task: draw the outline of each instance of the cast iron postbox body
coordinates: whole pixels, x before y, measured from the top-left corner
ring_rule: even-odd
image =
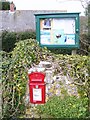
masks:
[[[45,74],[44,74],[40,72],[33,72],[29,74],[29,86],[30,98],[30,102],[34,104],[44,104],[45,102],[45,81],[44,83]]]

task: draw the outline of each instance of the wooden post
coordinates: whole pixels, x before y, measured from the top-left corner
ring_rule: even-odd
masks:
[[[76,55],[76,50],[72,50],[72,55]]]

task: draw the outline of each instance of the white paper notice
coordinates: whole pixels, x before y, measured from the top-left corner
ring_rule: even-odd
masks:
[[[72,18],[66,18],[64,19],[53,19],[53,29],[59,29],[60,31],[60,29],[64,30],[64,34],[75,34],[75,20]]]
[[[33,100],[36,101],[42,101],[42,96],[41,89],[37,89],[33,88]]]

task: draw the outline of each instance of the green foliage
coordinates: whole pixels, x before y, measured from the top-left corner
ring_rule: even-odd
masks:
[[[68,106],[67,106],[69,102],[68,101],[74,101],[74,98],[65,98],[67,101],[65,103],[62,102],[65,101],[65,100],[62,101],[62,99],[61,98],[57,98],[57,99],[60,99],[58,101],[56,100],[56,98],[54,98],[55,100],[52,102],[52,104],[49,106],[52,107],[52,105],[56,104],[56,105],[60,112],[57,114],[64,115],[65,117],[74,117],[74,116],[77,115],[77,117],[84,117],[86,115],[86,103],[85,102],[87,99],[86,98],[89,98],[89,94],[90,94],[90,57],[89,56],[80,56],[80,55],[76,55],[76,56],[70,56],[70,55],[60,55],[60,54],[56,54],[53,55],[52,53],[48,51],[46,48],[40,48],[36,40],[33,39],[27,39],[27,40],[20,41],[15,44],[17,46],[15,47],[12,52],[9,53],[6,53],[6,52],[0,52],[1,55],[2,55],[2,85],[4,85],[2,87],[3,88],[3,115],[4,117],[13,117],[13,116],[19,116],[20,114],[24,114],[25,111],[25,103],[24,102],[25,99],[24,98],[25,97],[25,92],[26,92],[26,85],[28,80],[28,69],[34,64],[38,64],[40,62],[40,60],[47,60],[48,57],[51,56],[53,59],[52,59],[54,62],[58,63],[58,65],[60,66],[61,69],[59,70],[59,73],[61,71],[63,73],[63,75],[69,75],[70,78],[72,78],[75,83],[79,83],[80,85],[78,85],[79,86],[79,93],[82,99],[81,99],[81,101],[83,101],[83,104],[80,103],[80,99],[75,98],[75,110],[76,112],[74,113],[72,112],[72,115],[71,115],[71,111],[67,113],[67,109],[70,110],[68,109]],[[61,108],[59,105],[60,109],[58,107],[59,104],[57,104],[57,102],[59,103],[60,100],[64,106],[65,110],[62,108],[62,110],[60,110]],[[56,109],[56,111],[55,110],[54,108],[51,110],[51,108],[50,109],[50,115],[52,113],[53,116],[55,116],[57,113],[56,114],[54,114],[54,111],[57,112],[58,110]],[[74,111],[74,108],[69,107],[70,109],[72,109],[72,111]],[[74,103],[73,102],[71,102],[72,105],[74,105]],[[79,112],[77,112],[77,109],[79,110]],[[55,104],[55,100],[57,101]],[[46,106],[48,103],[46,103]],[[63,107],[60,103],[61,106]],[[82,113],[84,114],[82,115]],[[59,117],[59,116],[56,116]],[[60,116],[63,117],[63,116]],[[67,106],[67,108],[66,107]]]
[[[37,106],[38,110],[40,114],[47,114],[53,116],[55,118],[85,118],[87,113],[87,107],[88,99],[86,98],[78,98],[73,96],[69,96],[62,99],[62,98],[56,96],[50,99],[49,100],[45,105],[41,105]]]
[[[16,40],[16,33],[14,32],[11,33],[11,32],[4,31],[2,34],[2,50],[7,52],[12,51],[15,46]]]
[[[60,69],[56,71],[55,71],[58,75],[58,71],[59,73],[61,70],[62,75],[66,75],[66,76],[68,75],[70,79],[72,79],[73,82],[76,86],[77,84],[79,95],[82,97],[88,97],[89,101],[90,99],[90,56],[83,56],[77,55],[73,56],[72,54],[72,56],[68,55],[58,55],[60,54],[56,55],[55,54],[54,61],[56,61],[56,64],[58,61],[58,63],[61,68],[62,69]],[[88,106],[89,110],[88,110],[90,113],[90,100],[88,103]]]
[[[31,31],[33,32],[27,31],[23,32],[18,32],[17,37],[18,40],[23,40],[33,38],[31,39],[36,39],[36,35],[35,32]]]
[[[81,97],[88,97],[89,101],[90,99],[90,56],[82,56],[78,55],[72,56],[66,55],[62,56],[64,55],[56,55],[55,58],[56,61],[59,61],[59,66],[60,64],[61,69],[63,72],[63,74],[67,75],[72,79],[74,84],[77,85],[79,94]],[[90,113],[90,100],[88,103],[88,106],[89,110],[88,110]]]
[[[23,32],[17,32],[19,33],[13,32],[3,31],[2,34],[2,50],[7,52],[11,52],[15,46],[15,43],[18,41],[28,39],[30,38],[35,39],[36,37],[36,36],[35,32],[31,31],[33,32],[29,31]]]
[[[10,2],[0,2],[0,10],[10,10]]]
[[[46,48],[40,48],[37,43],[36,40],[32,39],[28,39],[28,40],[18,42],[17,44],[16,42],[16,46],[12,52],[7,54],[6,52],[1,52],[2,58],[2,77],[3,99],[3,116],[6,117],[12,117],[17,116],[21,114],[24,114],[25,110],[25,105],[24,100],[26,89],[26,85],[28,81],[28,70],[31,66],[32,65],[37,63],[41,60],[42,60],[46,59],[49,54],[49,50],[48,52]]]
[[[70,55],[72,51],[71,49],[67,49],[69,50],[65,49],[55,48],[49,48],[49,50],[55,54],[64,54],[62,55],[69,54]]]
[[[90,48],[90,36],[87,34],[81,34],[80,37],[80,49],[78,50],[78,54],[83,55],[89,55],[90,53],[89,46]]]

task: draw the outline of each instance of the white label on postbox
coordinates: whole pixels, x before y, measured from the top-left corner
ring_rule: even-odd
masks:
[[[42,96],[41,89],[37,89],[33,88],[33,101],[42,101]]]

